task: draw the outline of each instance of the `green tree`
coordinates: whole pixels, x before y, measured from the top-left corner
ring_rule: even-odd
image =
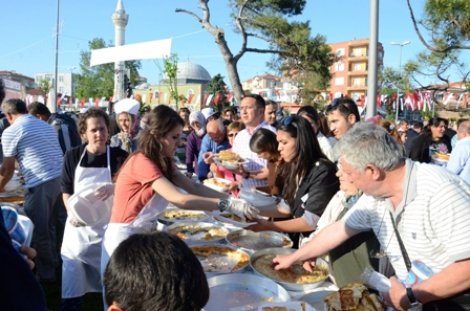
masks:
[[[51,89],[51,81],[47,79],[41,79],[39,83],[39,88],[46,94],[48,94]]]
[[[437,78],[448,85],[451,71],[460,73],[461,77],[461,81],[469,81],[470,70],[468,65],[460,61],[459,55],[464,51],[468,53],[470,46],[470,1],[466,0],[426,0],[422,18],[418,20],[411,5],[410,0],[407,0],[408,7],[415,30],[422,44],[425,46],[426,50],[420,53],[415,61],[410,62],[404,67],[408,72],[413,75],[413,78],[418,84],[421,76]],[[424,88],[432,89],[434,87],[421,85]]]
[[[77,97],[93,98],[98,97],[104,97],[108,98],[114,95],[114,63],[109,63],[96,66],[90,67],[90,62],[91,50],[105,48],[113,46],[113,45],[105,43],[104,39],[100,38],[95,38],[89,41],[89,50],[80,52],[80,70],[81,72],[78,78],[76,94]],[[135,85],[139,78],[138,70],[142,67],[140,61],[126,61],[125,63],[126,69],[128,69],[130,73],[130,81],[132,85]]]
[[[215,94],[218,92],[225,92],[226,90],[226,84],[224,81],[224,77],[220,74],[216,74],[211,80],[208,85],[207,88],[207,92],[210,94]]]
[[[176,110],[178,110],[179,96],[178,97],[177,84],[178,59],[177,54],[172,54],[169,56],[164,58],[163,64],[164,66],[164,72],[168,80],[168,86],[171,97],[175,100]]]
[[[243,92],[237,68],[238,62],[246,52],[271,54],[270,67],[282,70],[288,77],[300,77],[305,73],[315,69],[320,77],[319,81],[329,81],[329,67],[331,63],[329,46],[325,45],[323,37],[317,36],[311,39],[309,22],[298,22],[289,20],[301,14],[306,4],[306,0],[230,0],[229,4],[232,10],[231,15],[233,26],[243,42],[237,52],[233,53],[229,47],[225,37],[225,30],[218,26],[213,25],[210,20],[211,12],[207,0],[197,0],[202,12],[201,16],[190,10],[178,8],[176,12],[186,13],[196,19],[214,38],[220,50],[227,68],[228,77],[237,100],[241,100]],[[267,48],[256,48],[249,45],[251,39],[260,39],[267,43]]]

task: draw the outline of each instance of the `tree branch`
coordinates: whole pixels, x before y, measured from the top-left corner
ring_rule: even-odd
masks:
[[[446,54],[452,50],[459,49],[470,49],[470,46],[466,45],[456,44],[450,45],[442,49],[440,49],[430,45],[424,38],[421,33],[417,24],[413,9],[412,8],[410,2],[410,0],[407,0],[407,4],[410,14],[411,19],[416,33],[417,33],[419,39],[423,44],[426,48],[435,53],[439,53]]]

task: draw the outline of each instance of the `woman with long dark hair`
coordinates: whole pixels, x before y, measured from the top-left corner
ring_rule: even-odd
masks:
[[[432,155],[437,152],[444,153],[450,153],[452,149],[450,141],[448,137],[444,135],[446,128],[446,120],[438,117],[434,117],[429,120],[428,125],[424,129],[423,133],[414,139],[414,143],[410,150],[409,157],[413,160],[426,163],[431,163]]]
[[[184,126],[184,122],[175,110],[165,105],[159,105],[150,112],[148,125],[141,133],[137,151],[130,156],[120,171],[117,178],[115,196],[110,222],[106,230],[103,242],[102,269],[103,272],[109,257],[120,242],[135,233],[141,233],[156,230],[155,225],[157,214],[166,209],[169,203],[183,209],[228,211],[243,217],[254,218],[257,212],[256,208],[241,200],[233,199],[228,195],[211,189],[188,178],[176,169],[174,156]],[[187,193],[182,193],[179,189],[183,189]]]
[[[284,221],[268,222],[264,220],[250,228],[256,230],[273,230],[294,233],[292,237],[296,246],[299,239],[299,233],[310,232],[315,229],[317,222],[331,198],[339,190],[339,182],[336,176],[336,166],[322,152],[311,126],[304,118],[296,116],[288,116],[280,121],[277,131],[278,150],[282,159],[280,174],[284,181],[284,186],[282,194],[285,203],[283,213],[287,212],[292,219]]]

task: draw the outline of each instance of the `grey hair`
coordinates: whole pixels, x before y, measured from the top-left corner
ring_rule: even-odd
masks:
[[[354,125],[334,147],[334,153],[337,159],[342,158],[357,170],[364,171],[367,166],[371,164],[385,171],[389,171],[393,169],[400,163],[403,158],[403,153],[402,149],[396,140],[391,137],[384,129],[375,125],[361,122]]]

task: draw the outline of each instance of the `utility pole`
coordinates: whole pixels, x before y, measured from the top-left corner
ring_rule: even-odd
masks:
[[[55,52],[55,62],[54,81],[53,86],[54,90],[53,92],[51,101],[53,113],[57,113],[57,97],[58,91],[57,93],[58,83],[58,60],[59,38],[59,24],[60,0],[57,0],[57,10],[56,31]]]
[[[410,41],[406,40],[408,41],[398,42],[393,42],[389,43],[392,45],[396,45],[400,46],[399,59],[399,70],[400,78],[402,78],[402,65],[401,67],[402,59],[402,52],[403,46],[410,44]],[[398,122],[399,116],[399,93],[400,89],[398,85],[397,86],[397,93],[396,106],[396,110],[395,121]]]
[[[368,85],[367,92],[366,119],[374,116],[376,113],[376,105],[377,83],[377,56],[378,34],[378,29],[379,21],[378,23],[379,0],[370,0],[370,19],[369,28],[368,65]]]

